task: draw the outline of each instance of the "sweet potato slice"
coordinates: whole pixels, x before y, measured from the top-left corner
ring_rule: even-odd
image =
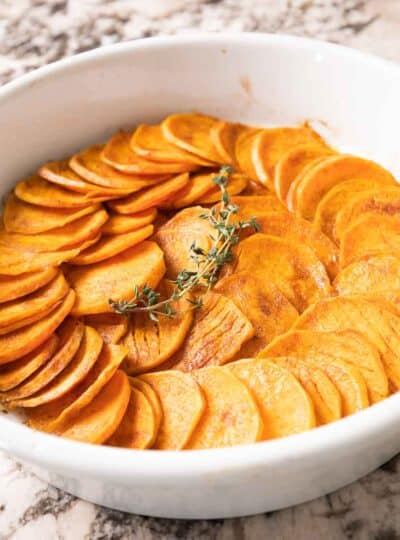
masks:
[[[157,437],[160,425],[163,417],[163,413],[161,405],[160,400],[156,392],[151,385],[140,379],[136,377],[129,377],[129,380],[131,387],[136,389],[145,395],[152,407],[154,415],[155,421],[155,425],[156,437]]]
[[[127,332],[128,328],[128,318],[116,313],[101,313],[94,315],[87,315],[85,318],[85,324],[94,328],[100,335],[105,343],[110,344],[117,344]]]
[[[136,389],[131,386],[131,394],[129,403],[124,416],[116,431],[107,442],[107,445],[127,448],[142,449],[151,448],[155,441],[157,435],[155,415],[150,403],[145,394]]]
[[[57,335],[53,333],[45,342],[25,356],[16,361],[3,366],[0,369],[0,391],[4,392],[14,388],[24,381],[46,363],[56,350],[58,346],[59,340]]]
[[[235,196],[242,192],[246,187],[248,183],[248,178],[241,174],[234,174],[230,176],[229,181],[227,185],[226,190],[230,196]],[[221,191],[218,186],[214,186],[213,188],[198,200],[198,203],[203,204],[211,204],[217,202],[221,200]]]
[[[236,158],[235,151],[236,141],[239,135],[246,127],[242,125],[221,120],[216,122],[210,130],[209,135],[210,139],[214,146],[223,163],[229,165],[236,165]]]
[[[17,277],[14,276],[0,275],[0,303],[7,302],[17,299],[32,293],[44,286],[56,277],[59,271],[56,267],[49,267],[33,272],[22,274]]]
[[[301,184],[303,177],[308,175],[310,171],[317,167],[317,166],[331,157],[325,155],[311,161],[306,165],[303,168],[291,183],[288,191],[286,197],[286,206],[290,212],[296,212],[297,205],[298,187]]]
[[[109,203],[109,206],[116,212],[123,214],[130,214],[143,211],[153,207],[157,207],[165,201],[172,198],[184,188],[189,182],[189,173],[183,173],[157,185],[143,190],[123,199],[116,200]]]
[[[60,306],[56,307],[48,316],[41,320],[5,335],[0,336],[0,364],[11,362],[20,358],[29,353],[46,341],[67,316],[70,312],[73,306],[75,299],[75,293],[71,289]]]
[[[51,208],[68,208],[70,209],[84,207],[94,203],[92,199],[85,194],[65,189],[36,175],[29,178],[18,183],[15,188],[15,194],[18,199],[31,204]]]
[[[377,402],[388,396],[389,391],[388,380],[378,350],[360,333],[349,330],[335,332],[311,331],[291,331],[277,338],[259,354],[263,357],[276,357],[283,356],[300,358],[307,357],[318,363],[321,357],[324,361],[328,358],[343,360],[358,368],[367,386],[369,396],[372,403]]]
[[[272,191],[267,187],[263,186],[260,184],[251,180],[248,183],[248,184],[241,194],[241,196],[269,196],[273,195]]]
[[[275,195],[271,193],[270,195],[252,196],[244,196],[242,195],[231,197],[231,203],[238,206],[238,219],[243,220],[241,221],[247,220],[253,217],[257,218],[261,216],[265,213],[276,212],[282,212],[286,211],[281,202],[277,199]]]
[[[46,364],[21,385],[6,393],[1,395],[2,401],[10,401],[31,396],[45,387],[55,378],[59,375],[66,366],[70,363],[80,347],[84,334],[84,326],[82,322],[73,318],[67,318],[58,331],[59,341],[57,350]]]
[[[45,285],[40,289],[22,298],[3,303],[0,310],[0,336],[27,325],[41,319],[53,310],[65,297],[69,291],[69,287],[62,273],[59,273],[51,282]]]
[[[153,223],[157,216],[157,211],[154,207],[147,210],[130,215],[125,216],[116,214],[111,214],[108,220],[104,225],[102,229],[102,234],[109,235],[122,234],[134,231]]]
[[[216,149],[210,136],[210,130],[218,123],[216,119],[202,114],[194,113],[181,113],[168,116],[161,124],[162,133],[167,140],[180,148],[204,159],[210,162],[223,163],[223,159]]]
[[[8,198],[3,217],[4,226],[7,232],[14,233],[19,233],[27,235],[33,235],[62,227],[100,209],[98,205],[92,205],[77,209],[53,208],[33,205],[20,200],[12,193]]]
[[[135,284],[139,287],[147,284],[155,289],[165,272],[165,266],[161,249],[154,242],[144,241],[138,245],[128,249],[110,259],[88,266],[70,269],[67,276],[70,285],[75,289],[77,297],[73,312],[76,316],[109,312],[113,311],[109,304],[109,299],[117,300],[129,300],[133,295]]]
[[[212,244],[210,237],[215,231],[208,221],[198,217],[201,215],[207,213],[206,209],[200,206],[196,206],[182,210],[178,213],[158,230],[154,238],[163,251],[167,269],[167,277],[174,279],[182,269],[193,270],[196,266],[191,258],[190,246],[194,243],[199,247],[207,251],[211,248]]]
[[[162,450],[178,450],[184,448],[205,410],[205,400],[200,387],[194,379],[187,374],[182,373],[178,371],[171,370],[161,372],[144,374],[140,376],[140,379],[149,384],[155,391],[160,399],[163,415],[157,438],[153,447]]]
[[[251,128],[246,128],[240,131],[236,139],[235,148],[235,154],[236,162],[240,171],[253,181],[260,182],[255,168],[253,156],[254,156],[256,146],[260,137],[261,129]]]
[[[191,374],[200,386],[204,394],[206,402],[206,408],[186,447],[188,449],[201,449],[226,447],[254,443],[261,439],[264,428],[262,418],[252,395],[246,385],[231,372],[220,367],[210,367]]]
[[[328,158],[324,160],[318,165],[310,170],[309,173],[303,176],[301,181],[297,187],[296,202],[296,212],[300,215],[308,219],[313,219],[315,215],[318,204],[326,193],[334,186],[344,181],[354,178],[365,178],[374,180],[384,185],[397,185],[394,177],[386,170],[374,162],[354,156],[348,155],[341,155]]]
[[[178,209],[190,206],[214,189],[215,185],[213,181],[217,173],[215,171],[210,173],[206,172],[207,173],[202,172],[191,175],[189,180],[185,187],[172,198],[164,202],[163,207]]]
[[[210,292],[205,296],[203,306],[196,311],[192,327],[179,351],[172,358],[174,369],[185,371],[192,371],[206,366],[219,365],[225,364],[235,356],[246,341],[254,336],[254,328],[248,319],[232,300],[218,293]]]
[[[197,169],[197,165],[189,162],[169,162],[159,163],[143,158],[133,151],[130,145],[132,134],[127,132],[119,132],[108,141],[103,150],[102,157],[103,161],[112,167],[124,173],[143,175],[166,174],[177,174]]]
[[[243,313],[247,317],[254,329],[254,336],[243,344],[237,355],[241,358],[252,358],[273,339],[287,331],[298,317],[298,312],[289,301],[274,284],[267,281],[259,275],[249,272],[241,272],[220,279],[214,288],[214,291],[230,299]]]
[[[261,439],[266,440],[286,436],[302,432],[314,427],[316,423],[314,408],[310,398],[296,378],[286,369],[273,363],[267,359],[245,359],[230,364],[223,369],[228,369],[240,379],[250,390],[260,411],[264,426],[264,430]]]
[[[295,146],[282,155],[276,163],[274,170],[274,189],[279,199],[283,202],[285,202],[289,190],[292,183],[295,179],[302,171],[304,167],[316,159],[323,156],[327,155],[332,152],[328,149],[315,144],[308,144],[304,145]]]
[[[133,134],[130,143],[132,150],[137,154],[151,161],[166,163],[177,163],[194,164],[198,166],[211,166],[214,164],[209,161],[182,149],[173,144],[166,139],[160,125],[139,125]]]
[[[157,322],[150,320],[148,313],[136,313],[131,318],[130,329],[124,339],[124,343],[128,350],[127,356],[124,362],[125,371],[130,374],[135,374],[149,371],[160,365],[171,357],[181,346],[189,330],[193,320],[193,313],[187,296],[170,304],[177,314],[172,318],[160,315]],[[160,300],[171,297],[174,290],[174,285],[165,279],[159,286]]]
[[[120,423],[125,413],[129,402],[131,391],[127,376],[122,371],[118,370],[99,394],[93,399],[91,403],[81,410],[78,416],[72,420],[68,426],[61,434],[64,437],[83,442],[95,444],[102,444],[109,439]]]
[[[288,240],[268,235],[257,233],[244,240],[238,245],[234,262],[229,267],[225,267],[226,273],[246,271],[260,275],[264,279],[273,282],[301,313],[307,306],[331,294],[330,282],[325,269],[323,265],[310,248]]]
[[[104,345],[95,363],[86,376],[78,385],[57,399],[34,408],[25,409],[28,419],[28,425],[36,429],[49,432],[60,432],[66,424],[79,414],[79,411],[89,404],[99,393],[112,377],[120,365],[125,353],[124,347],[112,345]]]

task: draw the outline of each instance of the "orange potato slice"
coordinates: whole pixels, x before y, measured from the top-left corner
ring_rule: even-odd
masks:
[[[68,282],[75,290],[77,298],[72,313],[77,316],[100,313],[113,312],[109,304],[109,298],[116,301],[132,299],[135,286],[141,287],[146,284],[155,289],[165,272],[165,267],[162,250],[153,242],[145,241],[107,260],[88,266],[70,269],[67,275]]]
[[[96,236],[100,230],[102,225],[107,221],[108,216],[104,209],[100,209],[92,213],[62,227],[60,227],[39,235],[27,235],[16,233],[7,233],[4,231],[0,231],[0,244],[22,250],[42,252],[60,251],[68,248],[72,248]]]
[[[186,151],[187,151],[208,161],[223,164],[223,159],[215,147],[210,136],[210,130],[218,123],[216,119],[202,114],[194,113],[182,113],[170,115],[162,122],[161,127],[164,137],[171,143]]]
[[[34,408],[27,409],[26,413],[28,417],[28,425],[36,429],[49,432],[59,432],[86,406],[97,396],[115,373],[119,366],[125,354],[124,347],[112,345],[104,345],[95,363],[86,376],[78,385],[57,399]]]
[[[374,162],[354,156],[348,155],[340,155],[327,158],[304,175],[296,190],[296,212],[300,215],[308,219],[313,219],[315,215],[318,204],[326,193],[334,186],[344,181],[354,178],[365,178],[374,180],[384,185],[396,184],[394,177],[386,170]]]
[[[107,445],[127,448],[142,449],[151,448],[154,443],[157,436],[156,421],[155,415],[150,403],[146,396],[142,392],[131,386],[131,394],[129,403],[124,416],[117,429],[107,442]]]
[[[127,233],[141,228],[152,223],[157,218],[157,210],[154,208],[150,208],[145,211],[126,216],[114,214],[110,215],[108,220],[104,225],[101,232],[106,235],[111,235]]]
[[[248,183],[248,179],[244,175],[238,174],[234,174],[230,176],[229,181],[226,188],[227,193],[232,196],[237,195],[243,191],[246,187]],[[211,204],[217,202],[221,200],[221,189],[217,186],[215,186],[197,201],[198,203],[203,204]]]
[[[232,363],[224,368],[229,370],[241,380],[250,390],[259,409],[264,426],[264,430],[261,439],[266,440],[282,437],[302,432],[312,428],[316,425],[314,408],[311,399],[302,386],[290,371],[268,360],[269,359],[247,359]]]
[[[331,294],[330,282],[325,269],[323,265],[310,248],[288,240],[268,235],[257,233],[240,242],[236,250],[236,257],[233,263],[225,267],[226,273],[246,271],[260,275],[264,279],[273,282],[292,303],[300,313],[307,307],[320,299]]]
[[[279,158],[274,169],[274,177],[273,179],[275,191],[279,199],[283,202],[285,202],[291,185],[296,178],[302,171],[304,167],[316,159],[331,153],[330,149],[313,144],[307,144],[305,145],[300,145],[290,149]]]
[[[290,212],[295,212],[297,207],[297,203],[298,187],[302,181],[303,177],[305,176],[318,165],[330,158],[332,156],[326,156],[326,155],[315,159],[311,161],[306,165],[304,167],[292,182],[289,188],[286,198],[286,206]]]
[[[235,148],[235,157],[239,170],[252,180],[259,182],[259,180],[254,163],[254,159],[255,148],[258,142],[261,133],[261,129],[251,128],[247,128],[240,131],[236,139]]]
[[[248,183],[247,187],[245,188],[241,194],[241,196],[260,196],[273,195],[273,194],[270,189],[260,184],[250,180]]]
[[[52,281],[33,293],[22,298],[3,303],[0,310],[0,335],[13,331],[41,319],[53,310],[65,297],[69,291],[69,286],[62,273],[59,273]]]
[[[78,350],[72,359],[60,373],[48,384],[41,390],[32,395],[22,398],[15,399],[9,403],[10,408],[18,407],[29,408],[38,406],[55,400],[66,394],[78,385],[86,376],[94,365],[100,354],[103,345],[103,341],[101,337],[93,328],[86,326],[84,334]]]
[[[241,358],[250,358],[254,356],[271,341],[277,336],[287,331],[298,317],[298,313],[295,308],[273,283],[266,282],[260,275],[249,272],[241,272],[223,278],[218,281],[213,290],[218,293],[230,299],[243,313],[247,317],[254,329],[254,336],[243,344],[237,356]]]
[[[167,179],[169,175],[154,175],[145,177],[131,174],[125,174],[118,171],[102,161],[101,157],[103,149],[103,145],[95,145],[75,155],[70,159],[69,164],[72,169],[85,180],[99,186],[109,188],[120,190],[127,190],[131,193],[135,192]]]
[[[232,197],[230,202],[238,207],[238,211],[237,218],[243,221],[253,217],[257,218],[265,213],[274,212],[282,212],[286,210],[280,201],[276,197],[272,192],[270,195],[252,196],[245,196],[241,195]]]
[[[246,385],[231,372],[220,367],[210,367],[195,372],[191,374],[200,386],[205,396],[206,406],[204,413],[186,446],[187,449],[202,449],[228,447],[237,445],[254,443],[261,439],[264,428],[261,416],[253,397]]]
[[[98,205],[92,205],[77,209],[51,208],[33,205],[20,200],[12,193],[8,198],[3,217],[4,226],[6,231],[12,233],[19,233],[27,235],[34,235],[62,227],[100,209]]]
[[[179,348],[182,344],[191,326],[193,319],[193,312],[188,301],[188,295],[170,304],[176,315],[172,318],[160,315],[157,322],[151,320],[148,313],[135,313],[131,318],[130,330],[124,339],[124,343],[128,350],[127,356],[124,362],[124,368],[127,373],[134,374],[150,371],[170,358]],[[175,287],[170,281],[163,280],[159,286],[160,300],[171,297]]]
[[[184,448],[204,412],[206,406],[204,397],[200,387],[195,380],[187,374],[178,371],[170,370],[154,373],[148,373],[140,376],[140,379],[147,383],[154,389],[158,396],[161,403],[163,416],[156,440],[153,447],[162,450],[178,450]]]
[[[85,324],[94,328],[100,335],[105,343],[110,344],[117,344],[127,332],[128,328],[128,318],[116,313],[101,313],[94,315],[87,315],[85,318]]]
[[[212,365],[223,365],[234,357],[246,341],[254,336],[254,328],[248,319],[232,300],[218,293],[210,292],[203,299],[203,307],[196,310],[193,325],[182,346],[172,359],[174,363],[174,369],[189,371]]]
[[[183,173],[157,185],[136,193],[128,197],[110,202],[109,205],[115,212],[122,214],[130,214],[143,211],[158,206],[165,201],[172,198],[184,188],[189,182],[189,173]]]
[[[82,342],[85,328],[81,321],[69,317],[64,323],[59,330],[59,341],[57,351],[45,365],[22,384],[14,389],[0,396],[3,401],[10,401],[31,396],[45,387],[66,368],[77,352]]]
[[[133,134],[130,143],[132,150],[137,154],[151,161],[166,163],[182,163],[193,164],[199,166],[212,166],[213,163],[178,147],[167,140],[162,130],[160,125],[139,125]]]
[[[59,340],[57,335],[53,333],[45,342],[25,356],[18,360],[0,367],[0,391],[4,392],[14,388],[24,381],[46,363],[56,350],[58,346]]]
[[[215,122],[211,128],[209,134],[210,139],[216,151],[224,164],[231,165],[236,165],[236,160],[235,151],[236,141],[240,133],[246,128],[240,124],[228,122],[221,120]]]
[[[98,395],[92,400],[90,404],[80,411],[79,415],[71,421],[67,428],[61,434],[63,437],[83,442],[95,444],[102,444],[109,439],[120,423],[125,413],[129,402],[131,391],[127,377],[122,371],[118,370]]]
[[[163,417],[163,413],[160,400],[156,392],[151,385],[140,379],[136,377],[129,377],[129,380],[131,387],[136,389],[145,395],[151,405],[154,414],[155,422],[155,427],[156,437],[157,437],[160,425]]]
[[[318,228],[301,218],[287,212],[268,212],[264,213],[260,213],[256,218],[261,233],[275,236],[304,245],[311,249],[324,265],[330,278],[334,278],[338,271],[338,252],[337,248],[330,239],[321,232]]]
[[[93,203],[93,199],[84,194],[65,189],[36,175],[29,178],[18,183],[15,188],[15,194],[20,200],[31,204],[49,208],[78,208],[87,206]]]
[[[191,175],[189,181],[185,187],[172,198],[164,202],[163,206],[167,208],[173,208],[178,209],[190,206],[207,194],[215,187],[213,180],[217,174],[215,170],[214,172],[198,173]]]
[[[32,351],[46,341],[50,336],[62,322],[70,312],[75,301],[75,292],[71,290],[60,305],[45,318],[39,321],[0,337],[0,364],[2,364],[19,359]]]
[[[174,174],[191,171],[196,169],[198,165],[188,162],[179,162],[175,163],[171,162],[158,163],[154,161],[147,160],[140,156],[131,149],[130,142],[133,133],[123,132],[119,132],[108,141],[103,150],[102,157],[103,161],[112,167],[124,173],[132,173],[140,175],[169,174]]]
[[[259,354],[263,357],[278,357],[283,356],[300,358],[307,357],[318,363],[321,357],[324,361],[328,358],[343,360],[358,368],[366,384],[371,402],[377,402],[388,396],[389,391],[388,380],[378,350],[360,333],[348,330],[338,332],[332,331],[327,332],[319,331],[291,331],[277,338]]]
[[[110,258],[140,243],[153,234],[154,229],[153,225],[148,225],[137,230],[125,234],[109,235],[102,237],[94,244],[81,252],[75,257],[70,260],[70,264],[77,265],[86,265],[96,263]]]
[[[191,253],[190,248],[193,243],[197,246],[207,251],[211,248],[213,243],[210,237],[215,231],[208,220],[200,219],[200,215],[207,213],[206,209],[200,206],[183,209],[165,224],[161,226],[155,235],[154,238],[163,251],[165,259],[167,271],[167,277],[174,279],[182,269],[191,270],[195,269],[195,264],[191,257]]]
[[[44,286],[56,277],[59,271],[56,267],[49,267],[37,271],[19,275],[18,277],[14,276],[0,275],[0,303],[11,301],[22,297],[32,293]]]

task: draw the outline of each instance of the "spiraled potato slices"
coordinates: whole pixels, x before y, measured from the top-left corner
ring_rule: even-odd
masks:
[[[50,266],[49,267],[33,272],[21,274],[17,276],[0,275],[0,303],[11,301],[34,292],[48,283],[57,275],[59,269]]]

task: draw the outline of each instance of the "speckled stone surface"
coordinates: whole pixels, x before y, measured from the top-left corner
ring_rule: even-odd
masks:
[[[229,30],[233,31],[280,32],[316,37],[342,43],[400,61],[400,0],[178,0],[0,0],[0,85],[32,69],[57,59],[102,45],[129,39],[162,34],[172,34],[194,30],[211,31]],[[105,509],[80,500],[47,485],[26,471],[10,457],[0,454],[0,540],[78,540],[82,539],[105,540],[213,539],[218,540],[319,540],[393,540],[400,539],[400,458],[396,458],[365,478],[333,494],[294,508],[237,520],[213,521],[183,521],[146,518]]]

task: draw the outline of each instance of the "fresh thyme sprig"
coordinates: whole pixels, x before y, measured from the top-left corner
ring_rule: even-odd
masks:
[[[172,318],[178,313],[171,304],[185,297],[190,292],[200,288],[204,294],[211,289],[218,279],[218,275],[222,267],[233,260],[232,247],[240,242],[240,232],[247,228],[253,228],[256,232],[260,229],[255,217],[245,221],[232,220],[232,217],[238,214],[239,207],[231,203],[227,187],[229,180],[229,175],[234,171],[228,166],[223,166],[213,179],[213,183],[221,189],[221,201],[218,211],[214,206],[210,212],[199,215],[200,219],[207,220],[217,233],[211,236],[212,244],[211,248],[207,251],[193,243],[190,248],[190,257],[193,261],[195,266],[194,270],[183,269],[173,282],[174,286],[172,294],[169,298],[161,300],[159,293],[147,285],[140,288],[135,286],[133,299],[127,301],[123,300],[119,301],[109,300],[109,304],[116,313],[127,315],[131,313],[146,312],[153,321],[157,321],[160,315]],[[191,298],[187,296],[186,300],[190,305],[189,309],[197,309],[203,306],[202,296]]]

